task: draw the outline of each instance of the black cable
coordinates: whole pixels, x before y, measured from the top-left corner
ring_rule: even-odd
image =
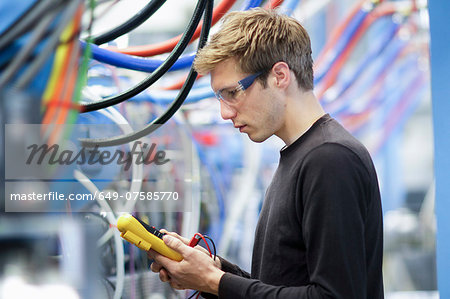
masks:
[[[196,295],[197,295],[199,291],[195,291],[192,295],[187,298],[187,299],[191,299]]]
[[[36,24],[35,30],[32,32],[30,37],[24,45],[15,55],[9,62],[8,66],[2,73],[0,77],[0,89],[2,89],[9,81],[13,79],[16,74],[25,64],[30,55],[34,50],[38,44],[42,41],[45,34],[47,30],[50,26],[58,12],[57,10],[53,10],[43,17],[38,24]]]
[[[99,45],[103,44],[115,39],[120,36],[125,34],[136,28],[152,16],[167,0],[152,0],[141,10],[131,18],[122,24],[113,29],[109,31],[99,35],[92,38],[92,43]]]
[[[15,21],[11,24],[1,33],[0,38],[0,39],[10,31],[14,28],[25,18],[32,12],[41,1],[37,0],[35,0],[34,3],[31,4],[30,7],[14,20]]]
[[[186,98],[196,79],[197,74],[192,65],[187,79],[174,101],[164,113],[141,130],[133,133],[118,136],[110,138],[90,139],[80,139],[81,145],[84,147],[93,147],[97,146],[102,147],[119,145],[127,143],[145,136],[156,130],[161,125],[168,121],[181,106]],[[199,40],[198,49],[202,48],[206,43],[211,25],[213,6],[213,0],[206,0],[205,14],[204,17],[204,25],[202,28],[201,35]],[[204,3],[205,1],[200,1]]]
[[[211,243],[213,246],[213,257],[214,255],[213,259],[216,260],[217,253],[216,251],[216,247],[214,241],[208,236],[207,235],[203,235],[203,238],[208,239]],[[191,299],[200,292],[198,290],[196,291],[192,294],[186,299]],[[206,242],[206,240],[203,241]],[[202,294],[201,291],[200,294]]]
[[[103,280],[113,289],[114,292],[115,290],[115,286],[108,278],[104,277],[103,276]]]
[[[11,29],[0,37],[0,51],[11,44],[11,43],[30,30],[35,28],[36,23],[40,21],[42,18],[44,16],[62,3],[62,0],[57,1],[51,0],[45,0],[43,1],[37,1],[40,3],[34,7],[29,13],[21,17],[19,21],[15,23],[15,27],[11,27]]]
[[[59,44],[57,46],[63,45],[67,45],[74,41],[74,39],[78,39],[78,37],[81,31],[81,29],[79,29],[71,35],[68,39],[64,40],[60,40]],[[35,53],[31,53],[24,63],[24,64],[28,64],[32,62],[37,58],[40,53],[33,52]],[[10,63],[11,62],[10,60],[6,60],[0,64],[0,73],[2,73]],[[47,31],[44,35],[42,39],[42,40],[46,40],[51,35],[54,30],[54,28],[52,29]]]
[[[213,250],[214,260],[216,260],[216,247],[214,241],[209,236],[205,235],[204,234],[204,238],[205,238],[211,241],[211,242],[213,246]]]
[[[169,70],[181,55],[189,43],[200,21],[205,5],[206,0],[200,0],[198,3],[190,22],[182,37],[170,55],[166,59],[152,74],[135,86],[117,95],[92,103],[82,104],[80,113],[90,112],[108,107],[122,102],[129,99],[143,91],[154,83]]]
[[[67,25],[72,19],[82,1],[80,0],[73,0],[68,2],[58,19],[58,24],[54,25],[51,34],[48,38],[36,59],[32,62],[23,74],[17,80],[15,87],[19,89],[23,89],[34,79],[36,74],[40,71],[44,64],[46,63],[48,58],[53,54],[55,49],[60,43],[60,37]]]

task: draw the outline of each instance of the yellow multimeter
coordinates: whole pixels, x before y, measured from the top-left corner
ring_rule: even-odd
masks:
[[[152,249],[165,256],[173,260],[180,261],[184,258],[180,254],[167,246],[162,239],[165,234],[153,227],[151,227],[142,221],[135,217],[129,214],[125,214],[120,216],[117,223],[117,227],[121,233],[121,237],[127,241],[134,244],[143,250],[147,251]]]

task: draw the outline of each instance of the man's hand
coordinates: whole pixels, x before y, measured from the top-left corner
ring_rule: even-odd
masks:
[[[166,269],[164,269],[162,265],[155,261],[153,257],[157,253],[152,250],[150,250],[148,254],[148,258],[154,260],[151,265],[150,269],[151,268],[152,272],[159,273],[160,280],[163,282],[168,282],[170,281],[170,277],[168,274]],[[183,237],[179,235],[175,232],[170,232],[164,229],[160,229],[160,232],[170,235],[180,240],[185,244],[188,245],[190,241],[186,238]],[[207,251],[204,253],[208,253],[207,250],[200,246],[195,246]]]
[[[150,267],[153,272],[159,272],[160,279],[164,282],[169,282],[172,287],[176,289],[193,289],[218,295],[218,286],[221,278],[224,272],[220,270],[220,260],[216,258],[216,262],[209,256],[209,252],[201,246],[196,246],[195,249],[188,246],[189,240],[178,235],[178,234],[161,230],[163,232],[167,234],[163,239],[166,245],[179,253],[183,256],[183,260],[179,262],[174,261],[152,250],[148,251],[148,257],[155,260]]]

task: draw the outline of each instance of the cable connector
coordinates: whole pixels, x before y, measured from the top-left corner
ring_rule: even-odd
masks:
[[[201,239],[201,236],[199,234],[195,234],[191,239],[188,245],[188,246],[193,247],[194,247],[198,244]]]

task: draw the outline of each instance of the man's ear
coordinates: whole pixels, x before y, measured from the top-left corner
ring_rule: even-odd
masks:
[[[273,67],[272,68],[272,74],[274,78],[274,83],[276,87],[284,89],[288,87],[292,78],[291,77],[291,72],[288,64],[282,61],[275,63]]]

